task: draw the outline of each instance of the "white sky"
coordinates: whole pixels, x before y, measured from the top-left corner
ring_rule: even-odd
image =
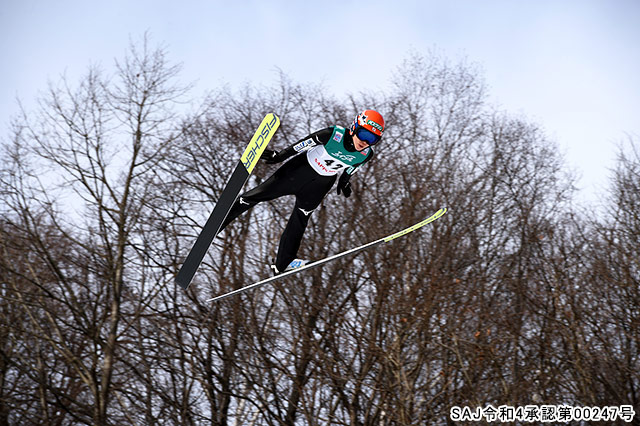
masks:
[[[66,72],[73,83],[94,63],[110,71],[114,58],[122,58],[131,40],[138,40],[148,30],[153,44],[166,44],[170,61],[183,64],[182,82],[197,81],[193,96],[226,82],[234,86],[247,82],[270,85],[276,82],[278,67],[299,83],[322,81],[330,92],[338,96],[345,92],[356,93],[370,88],[386,90],[392,73],[412,50],[425,53],[434,48],[453,60],[464,57],[482,67],[493,103],[512,113],[522,115],[540,124],[566,155],[569,165],[580,173],[581,199],[594,202],[606,187],[618,144],[631,135],[640,138],[640,0],[511,0],[337,1],[311,2],[301,1],[135,0],[0,0],[0,140],[6,140],[8,119],[17,112],[17,97],[29,108],[39,92]]]

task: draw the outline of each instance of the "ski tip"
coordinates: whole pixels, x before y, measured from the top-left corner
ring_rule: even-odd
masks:
[[[265,117],[253,136],[249,144],[242,155],[241,160],[242,163],[250,174],[275,132],[278,128],[280,124],[279,118],[274,113],[268,113]]]
[[[435,213],[426,219],[410,227],[382,239],[383,242],[388,242],[397,238],[403,236],[420,228],[432,222],[433,222],[441,217],[447,212],[447,208],[441,208]]]
[[[444,207],[442,207],[430,218],[432,222],[438,219],[444,215],[448,210],[448,208]]]

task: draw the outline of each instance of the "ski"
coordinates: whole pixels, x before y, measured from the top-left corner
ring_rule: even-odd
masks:
[[[334,255],[305,265],[255,283],[240,288],[207,300],[209,302],[218,301],[228,297],[254,289],[283,278],[324,264],[348,255],[354,254],[377,245],[388,242],[405,235],[422,227],[438,219],[447,212],[447,208],[442,208],[426,219],[414,225],[403,230],[388,236],[363,245]]]
[[[238,162],[221,195],[206,223],[202,229],[193,247],[186,258],[175,279],[176,283],[185,290],[189,287],[193,278],[212,242],[219,231],[230,210],[248,179],[260,157],[280,124],[279,118],[271,113],[266,115]]]

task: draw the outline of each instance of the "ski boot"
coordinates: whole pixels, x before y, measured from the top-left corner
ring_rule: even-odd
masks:
[[[284,271],[279,271],[275,265],[275,261],[270,266],[274,274],[274,275],[278,275],[284,272],[286,272],[290,271],[294,269],[300,268],[304,266],[310,262],[308,260],[298,259],[294,259],[285,269]]]

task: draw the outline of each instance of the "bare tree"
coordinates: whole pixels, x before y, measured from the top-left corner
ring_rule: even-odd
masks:
[[[572,207],[573,180],[556,148],[536,123],[494,109],[486,103],[486,88],[477,67],[465,60],[453,62],[439,54],[412,54],[395,72],[391,91],[334,98],[322,86],[297,84],[283,74],[272,88],[214,89],[190,114],[177,114],[187,88],[177,85],[179,67],[170,65],[164,49],[150,49],[146,37],[139,46],[133,45],[112,76],[94,66],[76,86],[64,78],[44,95],[39,111],[17,118],[2,152],[0,246],[0,423],[52,424],[373,425],[448,424],[451,406],[551,404],[638,405],[638,265],[638,154],[634,144],[620,158],[614,177],[611,218],[590,218]],[[204,302],[206,298],[265,277],[293,200],[285,198],[257,206],[223,231],[215,240],[187,293],[174,286],[173,278],[224,187],[233,165],[266,112],[277,112],[283,122],[272,143],[277,150],[322,127],[348,123],[363,106],[380,109],[389,124],[374,160],[353,177],[354,195],[348,200],[331,193],[312,217],[300,251],[301,257],[321,258],[382,237],[414,223],[445,206],[450,212],[427,228],[371,250],[214,305]],[[275,168],[262,163],[254,170],[249,187],[265,179]]]
[[[146,186],[159,160],[170,131],[171,106],[184,91],[171,82],[180,68],[168,66],[163,50],[150,50],[146,37],[139,49],[133,45],[112,81],[96,68],[91,69],[76,88],[63,78],[59,86],[51,86],[41,103],[40,113],[34,119],[25,115],[14,123],[14,143],[7,155],[12,159],[3,172],[3,190],[9,193],[6,229],[26,242],[21,248],[32,255],[4,263],[7,290],[29,319],[29,326],[24,325],[35,344],[33,353],[23,353],[22,363],[34,362],[42,368],[40,378],[33,377],[41,391],[40,420],[50,422],[53,416],[68,416],[73,422],[103,424],[135,420],[128,417],[128,406],[140,398],[130,392],[133,383],[122,372],[128,368],[125,362],[133,321],[140,316],[157,292],[145,271],[146,254],[141,248],[138,231],[147,200],[151,197]],[[15,251],[14,240],[2,239],[5,252]],[[23,155],[34,160],[32,170],[21,164]],[[62,205],[71,198],[74,207]]]
[[[586,249],[584,257],[585,269],[581,278],[586,284],[580,299],[573,301],[574,321],[579,322],[573,329],[582,337],[581,347],[574,347],[576,358],[581,360],[580,368],[574,371],[577,382],[581,385],[577,390],[577,396],[585,403],[601,406],[627,404],[639,409],[640,369],[638,323],[640,319],[640,271],[636,253],[640,243],[640,153],[636,142],[631,138],[626,147],[620,149],[617,166],[614,172],[610,197],[612,215],[597,221],[582,236],[581,242]]]

